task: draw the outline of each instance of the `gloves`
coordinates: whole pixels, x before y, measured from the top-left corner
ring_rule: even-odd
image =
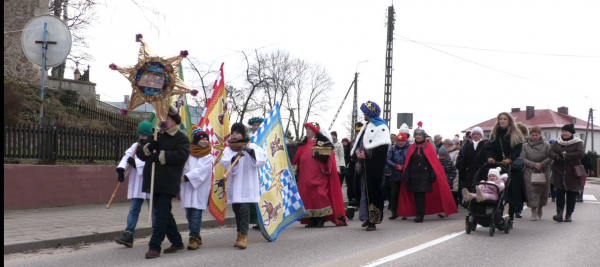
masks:
[[[240,158],[244,156],[244,154],[240,152],[237,154],[235,155],[237,156],[232,157],[231,162],[232,166],[238,157],[239,158]]]
[[[186,182],[190,182],[189,178],[185,175],[184,176],[184,181]]]
[[[245,146],[241,149],[244,151],[248,154],[254,159],[256,159],[255,153],[254,149],[252,149],[246,146]]]
[[[501,164],[505,166],[507,166],[511,164],[512,162],[512,160],[510,159],[506,159],[502,161]]]
[[[122,181],[123,183],[125,179],[124,172],[125,174],[125,169],[121,168],[117,168],[116,171],[118,174],[118,182],[122,183]]]
[[[148,151],[152,153],[152,152],[156,150],[157,152],[160,148],[160,146],[158,142],[159,141],[157,141],[153,139],[150,142],[149,140],[148,147],[147,146],[148,150]]]
[[[131,165],[131,167],[136,168],[137,168],[135,159],[133,157],[130,157],[127,159],[127,163]]]
[[[399,170],[398,171],[402,170],[402,166],[401,166],[397,164],[396,166],[395,164],[395,170]]]
[[[495,164],[496,162],[494,158],[488,158],[488,163],[491,164]]]
[[[152,153],[150,157],[149,156],[150,162],[155,162],[159,163],[161,162],[160,159],[160,153]]]

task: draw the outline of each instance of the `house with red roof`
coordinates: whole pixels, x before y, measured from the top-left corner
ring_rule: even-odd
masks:
[[[576,136],[586,141],[586,127],[589,135],[586,143],[586,152],[592,150],[592,132],[594,140],[594,151],[600,152],[600,127],[596,125],[588,124],[587,117],[585,120],[569,115],[568,111],[568,107],[559,107],[557,111],[546,109],[537,110],[532,106],[527,106],[525,111],[518,108],[513,108],[510,113],[514,118],[516,122],[520,122],[524,124],[529,128],[535,126],[539,126],[542,130],[542,136],[547,140],[556,140],[561,133],[562,126],[566,124],[574,124],[576,131]],[[488,120],[472,126],[462,132],[468,131],[478,126],[484,131],[485,138],[489,138],[492,129],[497,121],[495,117]]]

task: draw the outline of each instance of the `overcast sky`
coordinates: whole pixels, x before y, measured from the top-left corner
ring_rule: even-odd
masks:
[[[533,106],[537,109],[556,109],[560,106],[568,106],[571,114],[586,121],[590,105],[600,106],[600,0],[579,1],[452,1],[435,1],[394,1],[396,12],[393,76],[392,132],[397,132],[396,113],[405,112],[414,113],[415,125],[420,119],[429,135],[440,134],[448,138],[464,129],[515,107]],[[383,107],[386,39],[386,10],[392,1],[184,1],[180,0],[158,1],[146,0],[147,5],[158,9],[165,16],[160,19],[148,12],[142,12],[130,1],[114,1],[98,8],[98,22],[89,29],[91,52],[96,58],[92,64],[92,81],[97,83],[97,91],[105,101],[123,100],[123,95],[132,93],[128,81],[108,68],[108,64],[131,65],[136,63],[139,44],[135,42],[135,34],[142,33],[155,52],[162,56],[170,56],[185,48],[194,56],[208,63],[215,61],[214,67],[225,61],[225,82],[236,86],[242,84],[245,64],[239,51],[260,48],[267,50],[285,49],[293,56],[324,65],[336,83],[329,95],[332,103],[330,112],[321,118],[312,118],[328,126],[353,79],[357,61],[370,60],[359,65],[358,104],[370,99]],[[346,115],[351,112],[351,94],[334,128],[342,133]],[[436,44],[526,53],[510,53],[442,46]],[[430,47],[407,41],[403,37],[426,44]],[[158,29],[152,27],[148,21],[158,22]]]

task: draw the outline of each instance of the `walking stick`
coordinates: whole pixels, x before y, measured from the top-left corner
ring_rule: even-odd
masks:
[[[106,207],[106,209],[110,209],[111,206],[122,183],[123,182],[118,182],[118,183]],[[130,174],[130,172],[131,164],[128,163],[126,167],[127,178],[129,178]],[[138,144],[133,152],[132,156],[134,159],[139,145],[140,144]]]
[[[223,180],[224,178],[226,182],[228,177],[228,176],[232,170],[237,164],[239,161],[241,157],[237,157],[235,161],[234,161],[230,167],[224,175]],[[249,142],[245,145],[248,146],[252,143],[250,142]],[[242,149],[242,154],[244,154],[244,152]]]

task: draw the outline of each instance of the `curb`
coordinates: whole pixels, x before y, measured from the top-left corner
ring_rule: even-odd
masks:
[[[9,254],[23,252],[33,250],[51,248],[56,248],[62,246],[70,246],[85,243],[94,243],[106,241],[110,241],[122,235],[123,231],[112,231],[108,232],[69,237],[54,239],[32,241],[14,244],[4,245],[4,255]],[[141,227],[136,229],[136,237],[147,236],[151,235],[152,233],[151,227]],[[212,220],[203,221],[202,224],[203,228],[215,228],[220,226],[216,220],[212,219]],[[177,224],[179,231],[188,231],[188,225],[187,221],[184,223],[179,223]],[[223,225],[230,225],[235,224],[235,217],[230,217],[225,219]]]

